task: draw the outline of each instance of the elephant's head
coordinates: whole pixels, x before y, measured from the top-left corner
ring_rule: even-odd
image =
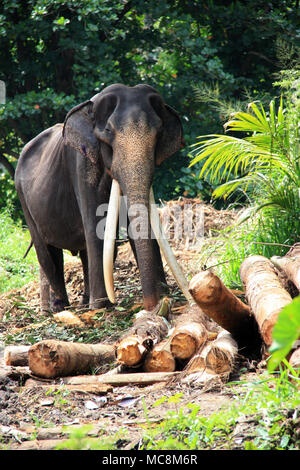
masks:
[[[130,210],[135,204],[146,208],[145,214],[149,214],[149,196],[155,169],[163,160],[177,151],[183,144],[183,135],[181,123],[178,114],[170,106],[166,105],[156,90],[147,85],[139,85],[132,87],[116,84],[108,87],[88,101],[77,106],[70,111],[66,118],[64,128],[64,137],[66,142],[85,156],[95,165],[108,172],[113,180],[112,191],[117,190],[117,200],[119,190],[127,197],[129,220],[130,222]],[[148,218],[144,226],[149,228],[146,236],[141,239],[135,240],[135,244],[140,272],[145,308],[150,311],[158,302],[156,271],[153,265],[153,244],[151,238],[151,229],[149,215],[144,216]],[[108,214],[111,213],[118,217],[117,211],[109,209]],[[109,250],[104,249],[105,259]],[[107,288],[108,294],[111,289],[108,282]],[[108,216],[106,231],[109,225]],[[111,273],[107,278],[113,278]]]

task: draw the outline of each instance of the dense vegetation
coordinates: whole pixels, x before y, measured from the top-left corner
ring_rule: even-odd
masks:
[[[176,158],[165,163],[156,177],[156,196],[168,199],[184,193],[189,196],[199,195],[206,200],[210,199],[213,185],[197,178],[201,164],[192,169],[188,168],[190,145],[198,134],[220,132],[225,115],[195,98],[194,86],[203,91],[213,83],[219,85],[222,98],[232,102],[244,99],[244,94],[264,97],[271,94],[273,75],[282,65],[278,59],[278,40],[283,37],[289,46],[299,40],[299,9],[297,0],[276,1],[252,0],[242,1],[197,0],[191,1],[163,0],[159,2],[139,0],[68,0],[29,0],[25,2],[4,0],[0,4],[0,79],[6,83],[7,103],[0,108],[0,207],[5,207],[8,200],[13,203],[14,217],[20,216],[20,210],[11,179],[20,150],[26,142],[46,127],[63,120],[70,107],[90,97],[111,83],[120,82],[130,85],[145,81],[157,88],[168,102],[178,110],[182,118],[187,146]]]
[[[246,222],[237,227],[225,230],[211,241],[207,241],[198,265],[209,265],[210,256],[218,259],[216,270],[227,286],[240,287],[239,270],[241,261],[253,252],[268,256],[285,254],[290,245],[299,239],[299,194],[300,172],[299,156],[300,74],[300,17],[299,0],[266,1],[262,0],[160,0],[30,0],[26,1],[2,0],[0,7],[0,79],[6,83],[6,104],[0,107],[0,292],[19,287],[37,275],[37,262],[33,249],[26,259],[22,259],[30,240],[28,231],[22,227],[24,221],[14,187],[13,178],[18,156],[23,145],[46,127],[62,120],[72,106],[89,98],[111,83],[120,82],[129,85],[144,82],[156,87],[181,116],[187,145],[175,158],[165,162],[157,173],[155,183],[156,197],[165,199],[198,196],[221,207],[230,204],[249,208]],[[292,433],[296,411],[299,407],[299,394],[293,382],[288,381],[286,369],[280,374],[269,376],[254,384],[240,382],[228,387],[237,387],[236,394],[240,398],[225,412],[202,419],[196,406],[191,405],[188,414],[180,405],[180,397],[168,399],[176,408],[158,427],[147,426],[142,442],[146,449],[242,448],[255,449],[293,449],[299,447],[299,438]],[[284,358],[299,332],[300,324],[298,297],[281,315],[275,335],[273,369]],[[70,448],[90,448],[84,429],[70,439]],[[256,423],[256,437],[249,430],[248,422]]]

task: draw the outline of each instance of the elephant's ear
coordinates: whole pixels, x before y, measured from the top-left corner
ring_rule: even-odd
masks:
[[[156,148],[156,164],[159,165],[168,157],[176,152],[185,145],[183,135],[183,130],[182,126],[181,121],[177,112],[170,106],[165,104],[160,114],[163,122],[163,129],[161,134],[159,137]]]
[[[94,125],[93,103],[89,100],[76,106],[70,110],[65,119],[63,130],[63,135],[65,143],[82,153],[83,155],[88,157],[93,163],[96,163],[99,155],[99,143],[93,131]]]

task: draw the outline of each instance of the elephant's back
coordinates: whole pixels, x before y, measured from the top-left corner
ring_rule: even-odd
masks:
[[[25,145],[19,157],[15,175],[15,182],[17,189],[22,190],[22,186],[27,183],[30,183],[35,180],[38,174],[47,171],[47,167],[51,166],[51,161],[54,160],[58,157],[58,153],[61,152],[63,144],[63,139],[62,134],[63,124],[57,124],[43,131]]]

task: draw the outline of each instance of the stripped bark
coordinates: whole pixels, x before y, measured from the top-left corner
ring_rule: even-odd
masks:
[[[279,314],[283,307],[290,303],[292,299],[288,292],[282,287],[271,261],[264,257],[256,255],[257,256],[251,256],[244,260],[240,268],[240,276],[245,288],[246,295],[251,309],[255,317],[265,344],[269,347],[272,343],[272,331]]]
[[[79,374],[91,371],[93,368],[112,361],[115,359],[113,346],[104,344],[91,344],[71,343],[62,341],[50,340],[44,340],[30,347],[28,353],[29,367],[33,374],[40,377],[49,378]]]

